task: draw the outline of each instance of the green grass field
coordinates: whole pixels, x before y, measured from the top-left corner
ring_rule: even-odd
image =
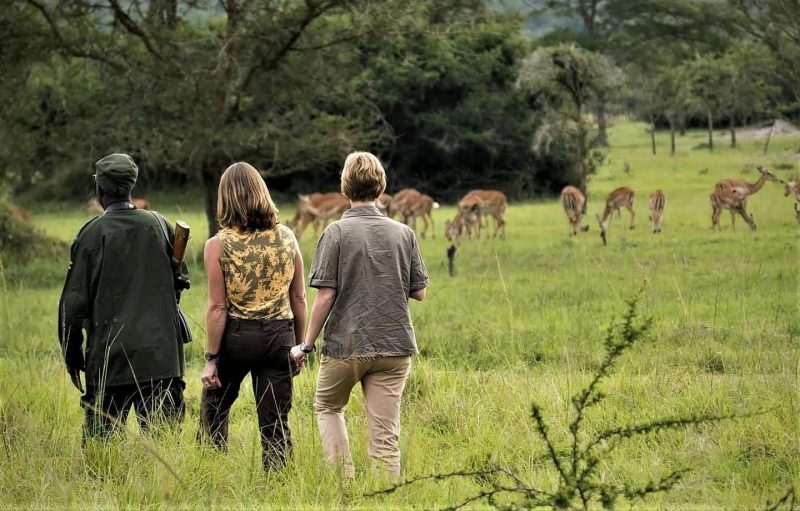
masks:
[[[411,304],[420,349],[404,398],[402,444],[406,478],[496,464],[512,469],[543,490],[553,486],[558,475],[543,461],[544,446],[536,436],[529,409],[534,399],[546,407],[552,434],[565,439],[570,396],[584,384],[602,357],[603,330],[625,310],[624,302],[646,283],[640,309],[654,321],[649,339],[630,352],[604,388],[609,397],[589,416],[589,429],[685,413],[722,414],[771,409],[767,414],[644,437],[625,443],[603,466],[607,480],[641,482],[686,466],[692,471],[672,493],[655,495],[639,506],[670,509],[762,508],[800,484],[800,288],[798,284],[798,229],[791,201],[777,184],[769,183],[748,202],[759,228],[751,233],[740,218],[735,233],[725,212],[722,233],[711,232],[709,196],[715,182],[728,176],[756,181],[755,165],[764,164],[785,179],[799,170],[798,139],[773,139],[768,156],[762,156],[763,141],[740,140],[740,148],[731,150],[719,139],[717,152],[690,149],[703,141],[706,133],[691,133],[678,139],[678,155],[668,156],[666,135],[659,136],[661,154],[652,157],[643,125],[625,123],[612,129],[609,160],[590,183],[589,217],[601,211],[606,193],[627,184],[636,191],[637,229],[628,232],[626,216],[611,223],[608,246],[603,248],[595,220],[589,233],[570,239],[566,217],[555,199],[509,205],[506,240],[469,240],[457,251],[457,276],[447,275],[443,224],[455,211],[449,206],[435,211],[436,238],[420,241],[431,279],[427,301]],[[127,437],[103,447],[81,448],[82,409],[60,361],[56,337],[56,307],[68,255],[57,261],[4,261],[0,321],[0,508],[147,508],[434,508],[456,503],[480,490],[480,481],[468,478],[418,483],[388,496],[364,497],[363,493],[385,487],[386,481],[371,472],[366,452],[366,427],[360,393],[354,394],[347,412],[357,479],[346,484],[324,466],[312,405],[316,372],[313,367],[297,377],[291,424],[296,449],[293,462],[283,473],[262,474],[253,397],[245,388],[232,414],[230,454],[221,455],[195,444],[204,338],[199,324],[187,354],[188,416],[179,434],[144,440],[131,420]],[[201,264],[204,223],[201,201],[195,197],[153,197],[150,202],[171,219],[184,218],[197,228],[188,256],[192,264],[193,286],[182,302],[187,314],[202,323],[205,303],[205,283]],[[72,209],[47,205],[33,209],[35,224],[68,242],[86,219],[79,204]],[[646,198],[658,187],[668,195],[662,235],[650,234]],[[308,265],[316,241],[309,231],[301,243]],[[180,476],[180,482],[155,458],[154,451]],[[292,214],[291,205],[284,205],[282,219]]]

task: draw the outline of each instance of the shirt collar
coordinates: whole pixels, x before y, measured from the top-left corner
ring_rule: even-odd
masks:
[[[104,215],[115,211],[124,210],[137,209],[134,205],[127,201],[119,201],[121,202],[116,202],[107,206],[104,211]]]
[[[357,217],[383,216],[378,208],[374,205],[366,205],[362,206],[352,207],[345,211],[342,218]]]

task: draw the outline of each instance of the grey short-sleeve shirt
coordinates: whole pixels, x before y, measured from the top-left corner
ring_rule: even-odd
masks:
[[[383,216],[375,206],[361,206],[349,209],[341,219],[326,228],[318,244],[312,263],[309,277],[311,288],[334,287],[337,292],[324,332],[322,353],[335,358],[403,356],[414,355],[418,352],[414,332],[409,313],[408,302],[410,292],[427,287],[428,275],[413,230],[408,226]]]

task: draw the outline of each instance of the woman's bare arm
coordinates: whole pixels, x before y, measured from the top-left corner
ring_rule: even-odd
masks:
[[[224,277],[220,261],[220,241],[216,236],[211,238],[206,242],[204,250],[204,263],[208,279],[208,302],[206,314],[206,325],[207,337],[205,349],[207,353],[215,354],[219,353],[222,338],[225,328],[227,317],[227,312]],[[216,359],[208,360],[201,376],[204,387],[215,388],[221,386],[216,371]]]

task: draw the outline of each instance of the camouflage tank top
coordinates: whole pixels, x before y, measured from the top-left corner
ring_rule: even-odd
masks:
[[[273,320],[293,318],[289,300],[289,287],[295,271],[294,259],[297,251],[292,231],[287,226],[279,225],[272,229],[247,233],[234,229],[226,228],[219,231],[218,236],[221,243],[221,262],[226,288],[227,311],[229,316],[240,319],[264,319]]]

